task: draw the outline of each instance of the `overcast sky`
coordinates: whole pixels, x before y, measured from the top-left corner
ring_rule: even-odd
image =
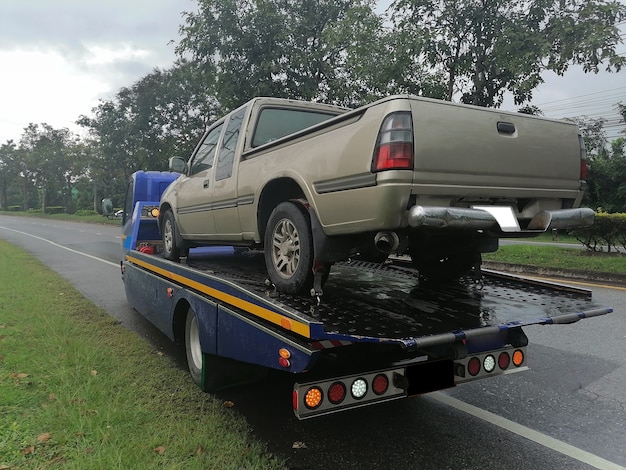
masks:
[[[195,10],[197,2],[193,0],[0,0],[0,145],[11,139],[17,142],[29,122],[46,123],[56,128],[79,129],[73,124],[81,114],[89,115],[100,99],[111,99],[122,87],[131,85],[157,67],[168,68],[175,60],[174,45],[169,42],[178,40],[178,29],[182,21],[181,12]],[[536,90],[534,102],[551,118],[574,114],[609,115],[615,102],[626,102],[626,70],[619,74],[587,75],[574,71],[561,78],[546,76],[546,83]],[[511,103],[506,102],[505,109],[514,109]],[[626,53],[626,46],[622,45],[619,52]],[[573,108],[573,103],[579,103],[581,108]]]

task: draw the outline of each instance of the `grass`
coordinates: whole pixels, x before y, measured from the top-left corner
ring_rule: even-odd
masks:
[[[494,253],[483,254],[483,260],[558,269],[573,269],[599,273],[626,274],[626,255],[613,253],[593,253],[583,249],[567,248],[552,246],[514,244],[516,245],[503,245]]]
[[[31,217],[58,220],[62,220],[79,222],[90,223],[113,225],[121,226],[121,219],[117,218],[110,219],[101,215],[86,215],[64,214],[44,214],[40,211],[0,211],[0,215]]]
[[[253,440],[244,418],[211,395],[202,393],[184,371],[83,297],[68,283],[24,252],[0,239],[0,281],[4,293],[0,298],[0,469],[171,469],[284,469],[284,464],[267,453],[262,444]]]

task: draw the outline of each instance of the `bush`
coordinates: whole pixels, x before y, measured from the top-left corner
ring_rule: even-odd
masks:
[[[45,213],[50,214],[62,214],[66,212],[65,207],[63,206],[50,206],[45,208]]]
[[[626,249],[626,214],[622,213],[612,214],[601,212],[596,214],[594,223],[591,227],[586,227],[574,230],[569,233],[577,238],[588,250],[596,252],[601,251],[606,247],[608,252],[617,251],[621,248]]]
[[[22,209],[22,207],[18,205],[11,205],[13,206],[8,206],[8,211],[21,211]]]

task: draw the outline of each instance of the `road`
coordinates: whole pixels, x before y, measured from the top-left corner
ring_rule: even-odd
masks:
[[[287,459],[291,469],[320,469],[330,467],[349,469],[405,468],[412,469],[626,469],[626,314],[626,287],[596,286],[592,289],[597,302],[615,307],[615,313],[570,325],[529,327],[525,329],[530,341],[530,371],[464,385],[452,390],[304,421],[296,421],[291,410],[291,376],[273,374],[253,390],[242,388],[221,393],[220,398],[232,401],[249,422],[256,438],[266,443],[270,452]],[[184,368],[182,353],[126,304],[119,269],[121,255],[119,227],[4,216],[0,216],[0,237],[31,252],[45,264],[67,279],[82,293],[117,319],[125,326],[163,351]],[[295,442],[305,443],[299,448],[292,448]]]

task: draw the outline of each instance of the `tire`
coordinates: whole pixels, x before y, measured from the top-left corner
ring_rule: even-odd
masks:
[[[181,249],[178,245],[177,241],[179,238],[175,220],[172,210],[167,210],[163,217],[162,237],[163,243],[163,254],[165,258],[174,261],[179,261],[181,254]]]
[[[239,385],[252,383],[262,380],[267,377],[268,369],[250,364],[247,364],[230,359],[221,357],[203,352],[200,343],[200,330],[197,315],[190,306],[187,312],[185,323],[185,348],[187,363],[191,377],[200,389],[205,392],[212,393]]]
[[[279,291],[290,294],[299,294],[308,293],[313,285],[313,262],[314,258],[311,225],[308,214],[293,202],[282,202],[271,212],[264,236],[264,255],[269,278]]]
[[[197,317],[193,310],[190,307],[186,315],[185,330],[185,349],[188,367],[192,378],[197,385],[204,391],[208,391],[206,382],[206,370],[204,362],[204,355],[201,348],[200,339],[200,332]]]

